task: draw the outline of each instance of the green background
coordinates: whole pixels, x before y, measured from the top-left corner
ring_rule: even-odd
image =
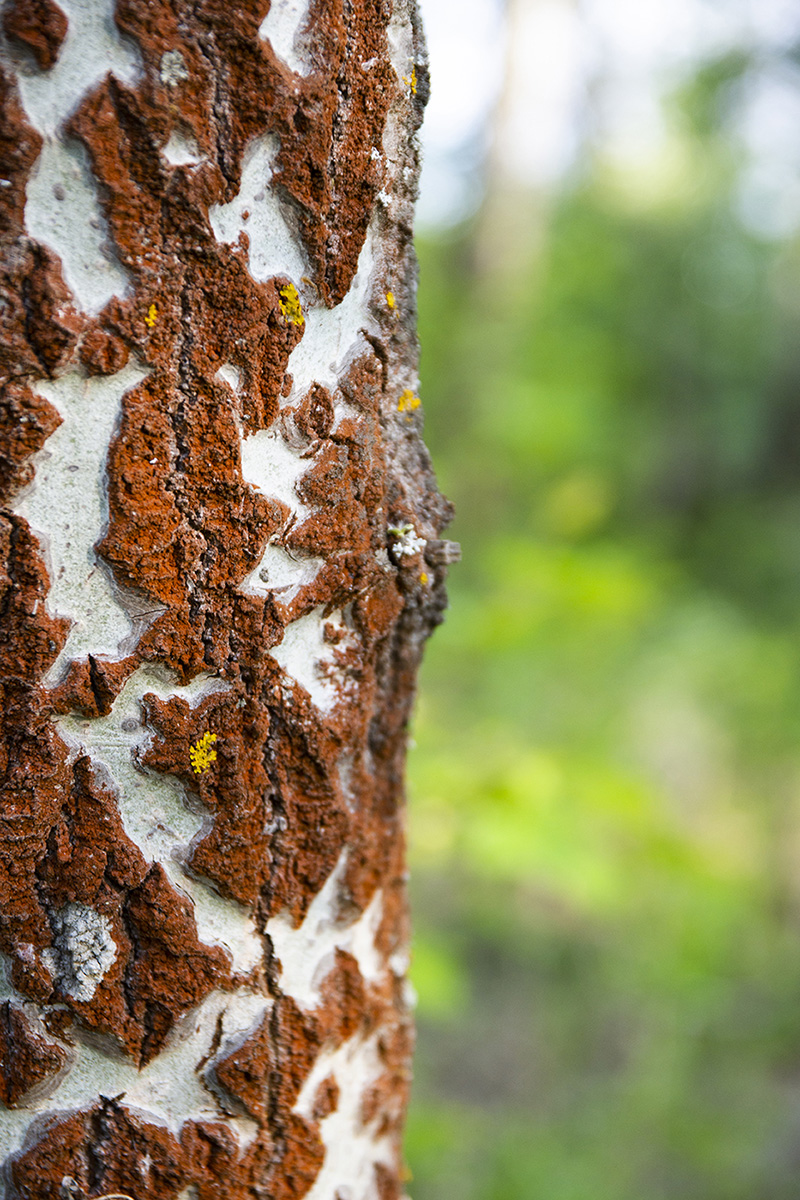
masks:
[[[462,543],[464,560],[451,570],[451,611],[428,647],[408,769],[419,1034],[407,1146],[413,1200],[782,1200],[800,1196],[800,487],[800,247],[795,239],[758,239],[738,222],[734,200],[741,164],[725,126],[753,62],[739,53],[705,65],[669,99],[669,116],[684,166],[672,185],[635,202],[598,157],[587,155],[566,185],[544,205],[529,197],[529,243],[506,253],[496,229],[487,261],[485,218],[420,241],[420,327],[426,435],[443,488],[458,508],[451,536]]]

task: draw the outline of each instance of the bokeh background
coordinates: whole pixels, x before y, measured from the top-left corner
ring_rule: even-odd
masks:
[[[464,561],[451,572],[451,612],[427,650],[410,764],[411,842],[419,1035],[407,1147],[415,1200],[798,1200],[800,1172],[800,3],[787,0],[423,0],[433,71],[419,231],[422,388],[427,437],[443,488],[458,508],[451,536],[463,543]]]

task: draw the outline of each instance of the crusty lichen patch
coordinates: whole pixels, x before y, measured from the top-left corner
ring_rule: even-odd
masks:
[[[217,740],[217,735],[208,731],[190,748],[189,754],[193,771],[197,775],[204,774],[217,759],[217,752],[213,745]]]
[[[283,286],[279,289],[280,306],[282,314],[285,320],[292,324],[300,326],[304,325],[305,321],[299,294],[295,286],[291,283]]]
[[[397,407],[399,412],[404,413],[411,413],[420,407],[420,398],[413,393],[410,389],[405,389],[399,397]]]
[[[117,947],[112,935],[110,922],[107,918],[86,905],[74,902],[52,913],[50,918],[53,931],[53,950],[45,953],[45,960],[62,992],[80,1002],[89,1002],[117,956]]]

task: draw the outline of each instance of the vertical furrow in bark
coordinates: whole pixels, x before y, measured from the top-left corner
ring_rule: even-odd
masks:
[[[438,494],[420,433],[411,223],[418,175],[416,134],[428,85],[424,46],[412,0],[63,0],[5,0],[0,47],[0,323],[0,550],[0,673],[4,718],[0,750],[0,945],[6,978],[0,985],[0,1197],[61,1200],[123,1192],[134,1200],[337,1200],[391,1200],[402,1194],[400,1145],[412,1036],[408,1003],[403,801],[405,739],[420,651],[444,609],[446,503]]]

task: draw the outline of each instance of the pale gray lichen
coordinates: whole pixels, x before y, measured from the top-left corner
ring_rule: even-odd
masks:
[[[84,1002],[91,1000],[98,986],[117,957],[117,947],[111,935],[110,923],[107,918],[84,904],[73,902],[49,915],[54,937],[53,949],[43,952],[43,957],[63,992],[76,1000]]]
[[[401,526],[390,526],[388,532],[398,539],[391,546],[392,553],[397,557],[412,557],[421,552],[425,547],[427,540],[418,536],[413,525],[405,524]]]
[[[171,50],[164,53],[160,65],[160,74],[162,82],[167,86],[173,87],[189,78],[189,72],[184,58],[181,52],[177,50]]]

